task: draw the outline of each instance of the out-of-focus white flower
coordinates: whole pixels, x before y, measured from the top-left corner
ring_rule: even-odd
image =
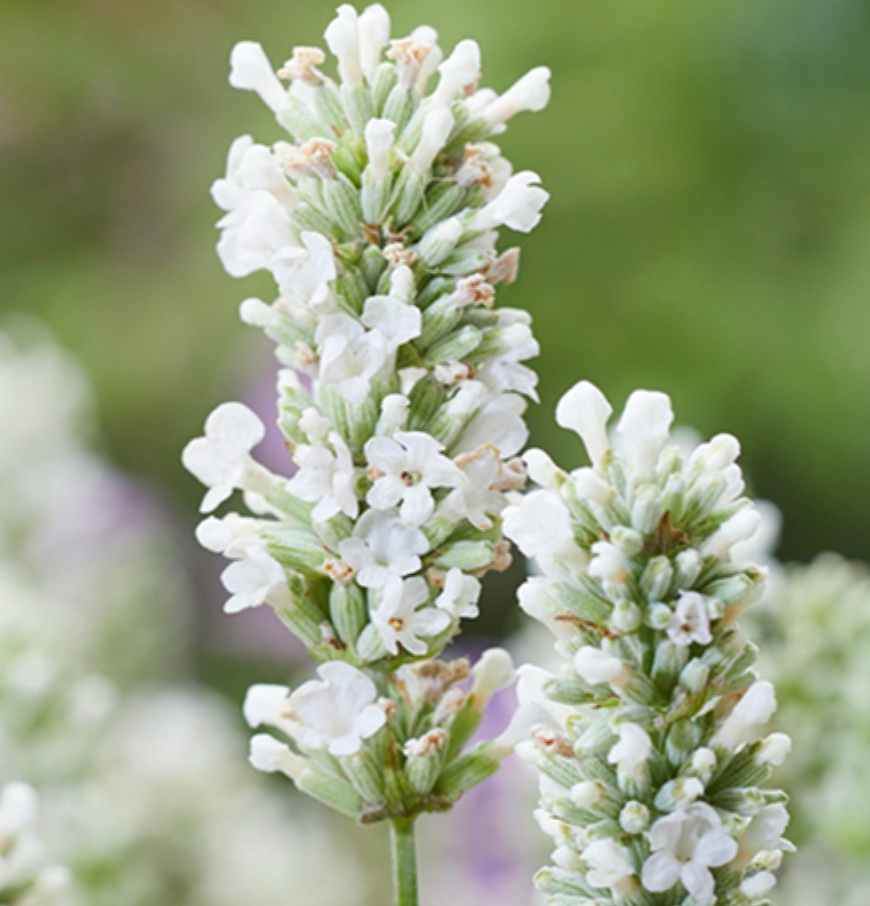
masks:
[[[462,480],[462,474],[453,462],[442,455],[443,445],[424,432],[398,432],[391,437],[375,437],[368,441],[365,448],[366,458],[377,476],[367,495],[368,504],[377,509],[390,509],[401,504],[400,517],[407,525],[417,527],[429,519],[434,509],[432,489],[457,486]]]
[[[205,436],[192,441],[184,448],[183,459],[185,467],[210,489],[203,500],[201,508],[202,512],[210,512],[231,496],[236,488],[244,489],[254,464],[249,454],[252,448],[263,440],[265,429],[259,418],[249,409],[240,403],[225,403],[216,408],[208,418],[205,425]]]
[[[371,614],[372,621],[389,653],[395,655],[399,653],[400,646],[411,654],[422,655],[427,652],[429,644],[426,640],[436,636],[450,625],[450,615],[443,610],[426,606],[429,599],[429,591],[425,580],[418,576],[404,581],[398,578],[391,578],[383,588],[381,602]]]
[[[391,578],[406,576],[420,569],[421,563],[420,556],[428,550],[429,544],[422,532],[403,523],[393,511],[368,510],[357,522],[352,536],[342,541],[339,549],[343,560],[356,571],[356,579],[364,588],[383,588]]]
[[[710,869],[725,865],[737,855],[737,842],[723,830],[718,813],[706,803],[693,803],[685,808],[659,819],[650,830],[650,843],[653,853],[643,866],[642,884],[650,892],[665,892],[681,881],[689,893],[705,906],[713,902],[714,882]]]

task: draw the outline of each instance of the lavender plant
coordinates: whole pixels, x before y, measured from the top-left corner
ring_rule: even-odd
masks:
[[[738,441],[725,434],[685,451],[670,436],[673,415],[667,395],[639,390],[629,398],[612,443],[606,428],[612,409],[597,387],[581,381],[559,403],[556,420],[582,437],[592,465],[566,473],[538,449],[525,454],[531,478],[541,486],[504,514],[505,532],[541,570],[520,589],[520,606],[554,632],[559,665],[552,675],[538,668],[524,667],[520,694],[535,725],[532,740],[519,748],[540,770],[540,824],[554,842],[553,865],[540,871],[537,881],[553,906],[711,906],[761,906],[775,882],[774,872],[789,844],[781,837],[788,821],[784,794],[762,786],[791,748],[788,736],[763,731],[776,706],[773,686],[751,669],[757,650],[741,631],[736,619],[763,591],[765,571],[731,554],[757,530],[760,516],[743,493]]]
[[[184,452],[185,466],[209,488],[202,509],[209,513],[240,489],[251,513],[207,518],[197,533],[203,545],[234,560],[223,574],[229,613],[267,603],[320,664],[317,678],[292,692],[284,686],[254,686],[244,703],[247,721],[281,733],[254,736],[250,760],[261,770],[284,772],[301,790],[362,823],[393,822],[398,903],[417,903],[413,826],[418,814],[447,810],[464,792],[496,770],[508,749],[492,743],[467,746],[491,694],[514,678],[510,660],[502,650],[487,651],[472,669],[467,661],[438,658],[463,621],[477,616],[482,576],[511,562],[500,524],[507,492],[524,486],[524,471],[516,456],[528,436],[522,416],[537,379],[523,362],[538,353],[526,312],[494,306],[496,287],[516,278],[518,251],[495,252],[500,227],[527,232],[536,225],[548,196],[532,171],[514,173],[491,140],[517,112],[543,109],[549,97],[548,69],[534,69],[503,94],[480,88],[480,53],[475,41],[463,41],[445,58],[428,26],[391,42],[389,16],[379,4],[359,13],[345,4],[325,32],[326,42],[339,64],[337,82],[321,69],[326,57],[320,48],[300,47],[275,74],[260,45],[244,41],[232,51],[231,85],[256,92],[274,113],[286,137],[266,147],[245,136],[232,145],[226,176],[215,183],[213,196],[225,213],[218,250],[227,272],[238,277],[266,269],[278,285],[277,301],[245,300],[240,315],[278,344],[279,427],[288,444],[288,475],[273,475],[249,455],[266,430],[258,418],[239,402],[219,406]]]

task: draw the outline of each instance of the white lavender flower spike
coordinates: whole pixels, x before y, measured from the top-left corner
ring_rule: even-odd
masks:
[[[469,664],[437,660],[447,643],[477,614],[482,577],[511,563],[500,520],[510,493],[524,486],[524,467],[516,458],[528,436],[522,413],[535,394],[536,376],[524,363],[539,352],[526,313],[494,307],[497,285],[516,278],[517,250],[495,251],[500,227],[528,233],[539,221],[548,196],[532,171],[516,173],[490,140],[517,112],[543,109],[549,96],[549,71],[537,68],[500,97],[479,88],[481,54],[475,41],[463,41],[445,58],[430,27],[391,41],[388,14],[377,4],[360,12],[343,4],[325,33],[326,44],[336,59],[337,80],[320,48],[299,48],[276,74],[258,43],[242,42],[232,53],[230,84],[259,94],[285,131],[265,146],[246,136],[233,143],[225,176],[214,184],[213,196],[223,211],[218,254],[232,277],[266,270],[275,281],[275,302],[248,299],[241,306],[242,320],[263,330],[278,346],[279,426],[289,450],[286,472],[277,476],[256,463],[250,452],[263,436],[262,426],[239,403],[219,407],[184,453],[185,465],[210,488],[202,508],[209,513],[240,489],[255,510],[251,518],[232,514],[203,523],[200,540],[235,561],[223,573],[231,612],[267,603],[321,663],[321,678],[276,703],[276,693],[256,686],[246,710],[253,723],[272,726],[286,741],[256,737],[251,754],[255,767],[284,772],[302,789],[346,815],[368,822],[389,818],[405,829],[419,812],[446,810],[462,793],[497,768],[506,751],[485,742],[465,751],[489,695],[465,689]]]
[[[540,871],[537,882],[552,906],[623,904],[658,906],[762,906],[775,879],[772,872],[791,845],[781,838],[788,820],[782,792],[760,788],[790,749],[787,736],[764,732],[776,706],[773,686],[752,671],[755,649],[736,624],[740,612],[760,597],[767,571],[731,552],[750,537],[759,520],[753,504],[741,495],[736,442],[723,435],[689,453],[669,441],[673,413],[667,395],[640,390],[630,397],[612,441],[606,428],[612,409],[601,392],[586,381],[566,393],[557,410],[558,423],[580,434],[593,466],[565,473],[536,450],[526,455],[544,485],[504,512],[505,530],[542,571],[519,592],[522,607],[554,632],[561,667],[543,683],[545,717],[519,749],[541,772],[541,824],[554,841],[553,865]]]

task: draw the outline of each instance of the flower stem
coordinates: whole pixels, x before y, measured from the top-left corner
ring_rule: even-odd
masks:
[[[392,823],[392,844],[394,879],[394,885],[396,900],[396,906],[418,906],[416,850],[414,830],[414,818],[396,818]]]

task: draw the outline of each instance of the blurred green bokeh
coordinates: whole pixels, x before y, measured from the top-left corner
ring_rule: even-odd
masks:
[[[521,281],[504,295],[504,303],[532,310],[541,344],[542,405],[532,410],[533,439],[566,463],[579,462],[579,444],[552,425],[558,395],[581,376],[592,379],[618,401],[637,385],[664,389],[673,394],[680,419],[706,433],[727,429],[741,437],[756,492],[775,501],[785,512],[784,555],[800,559],[822,548],[870,559],[865,470],[870,460],[870,185],[870,0],[622,0],[618,3],[505,0],[398,0],[389,4],[398,34],[426,20],[439,30],[444,46],[471,35],[483,45],[486,83],[501,90],[532,65],[547,63],[554,71],[554,100],[547,112],[515,121],[502,144],[517,168],[539,170],[553,196],[540,229],[523,241]],[[85,360],[95,378],[110,450],[123,467],[152,479],[193,519],[200,488],[180,470],[179,451],[217,401],[239,395],[270,368],[270,351],[236,320],[241,297],[269,292],[266,278],[237,283],[223,274],[213,251],[217,214],[207,194],[234,136],[248,131],[267,143],[280,137],[267,109],[226,84],[228,52],[237,39],[261,40],[277,65],[295,44],[318,44],[334,4],[293,0],[4,0],[0,7],[0,307],[46,317],[61,342]]]

